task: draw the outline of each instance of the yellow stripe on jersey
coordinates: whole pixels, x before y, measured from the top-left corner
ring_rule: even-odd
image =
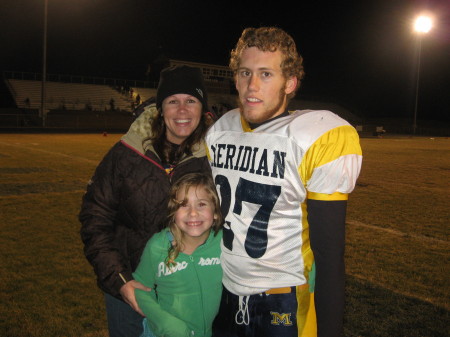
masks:
[[[298,337],[316,337],[317,335],[314,301],[314,293],[310,293],[308,283],[296,287],[297,291],[296,294],[298,305],[297,314]],[[309,273],[311,272],[314,261],[314,258],[312,250],[310,246],[309,229],[309,225],[307,219],[307,207],[306,201],[301,204],[302,212],[302,225],[303,229],[302,234],[302,241],[303,243],[301,249],[304,262],[304,274],[308,282],[309,280]]]
[[[253,130],[248,123],[241,114],[240,116],[242,127],[244,132],[252,132]]]
[[[297,310],[297,316],[296,314],[297,321],[298,337],[317,337],[317,324],[315,307],[314,298],[314,293],[310,293],[308,285],[296,286]]]
[[[330,194],[317,193],[308,191],[307,194],[307,199],[319,200],[326,201],[331,201],[348,200],[348,194],[337,192]]]
[[[212,160],[212,157],[211,157],[209,149],[205,141],[205,145],[206,155],[209,162],[213,161]]]
[[[300,165],[299,172],[301,178],[305,186],[308,186],[308,183],[315,169],[341,157],[347,155],[363,155],[359,143],[359,137],[355,129],[349,125],[344,125],[332,129],[324,134],[316,140],[306,152]]]
[[[309,272],[312,270],[312,266],[314,261],[314,257],[310,245],[309,230],[309,226],[307,218],[307,206],[306,201],[301,204],[302,214],[303,214],[302,219],[302,239],[303,245],[302,243],[301,251],[304,262],[304,274],[307,281],[309,280]]]

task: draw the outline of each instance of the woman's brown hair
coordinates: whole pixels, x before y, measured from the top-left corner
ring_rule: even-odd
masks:
[[[166,137],[166,126],[164,120],[162,109],[158,109],[158,113],[151,125],[152,135],[148,138],[143,141],[145,142],[150,140],[157,153],[162,161],[174,164],[178,163],[185,155],[188,155],[193,152],[194,146],[200,144],[203,140],[206,134],[208,127],[205,115],[203,112],[204,108],[203,106],[199,124],[192,134],[187,137],[180,145],[176,151],[172,154],[172,146]]]

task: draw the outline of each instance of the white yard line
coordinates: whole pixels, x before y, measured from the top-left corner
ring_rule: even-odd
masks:
[[[446,310],[450,310],[448,303],[443,305],[436,303],[434,298],[430,297],[425,297],[420,295],[416,293],[411,293],[404,291],[402,291],[400,287],[389,287],[384,283],[378,283],[370,279],[366,278],[359,274],[354,274],[346,271],[346,275],[353,277],[358,280],[372,285],[382,289],[387,290],[396,294],[399,295],[419,300],[423,302],[429,303],[437,307],[442,308]]]
[[[380,231],[396,236],[411,238],[427,242],[430,244],[446,246],[450,246],[449,241],[439,239],[417,234],[406,233],[401,231],[389,228],[385,228],[374,225],[370,225],[365,223],[354,220],[347,220],[346,222],[348,225],[360,227],[375,231]],[[365,277],[360,274],[356,274],[346,271],[346,274],[351,276],[357,279],[376,286],[393,292],[394,293],[404,296],[417,299],[443,308],[449,310],[450,306],[446,305],[443,306],[436,303],[434,299],[430,297],[426,297],[419,295],[416,293],[409,293],[401,290],[401,287],[387,287],[385,283],[378,283],[371,279]]]
[[[3,145],[11,147],[15,147],[23,149],[27,149],[30,150],[44,153],[58,156],[62,157],[69,158],[94,164],[98,164],[100,160],[92,160],[81,157],[79,157],[62,153],[58,152],[50,151],[38,148],[39,147],[30,147],[23,143],[15,143],[17,144],[12,143],[0,142],[0,145]]]
[[[35,198],[40,195],[53,196],[61,195],[74,194],[79,194],[84,195],[82,194],[86,193],[86,189],[78,189],[74,190],[61,191],[55,192],[56,191],[45,192],[27,193],[19,194],[14,194],[0,195],[0,200],[6,199],[5,200],[19,199],[27,197],[31,198]],[[86,184],[87,186],[87,181]]]
[[[354,220],[347,220],[346,223],[350,225],[367,228],[372,230],[381,231],[394,235],[404,237],[409,237],[420,240],[425,241],[427,241],[431,243],[436,243],[444,245],[450,245],[449,241],[440,239],[434,238],[420,234],[408,233],[393,229],[389,228],[384,228],[379,226],[366,224],[365,223]]]

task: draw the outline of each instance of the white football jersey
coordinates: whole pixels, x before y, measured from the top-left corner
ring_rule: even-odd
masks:
[[[209,130],[206,139],[210,163],[220,198],[225,222],[222,245],[223,282],[226,288],[236,295],[251,295],[275,288],[305,284],[313,262],[306,211],[306,199],[333,200],[345,200],[354,187],[360,170],[362,158],[358,134],[350,124],[338,116],[328,111],[296,111],[287,116],[270,121],[252,130],[241,117],[239,110],[235,109],[222,116]]]

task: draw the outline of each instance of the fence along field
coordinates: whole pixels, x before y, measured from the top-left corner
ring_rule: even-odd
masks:
[[[362,172],[357,187],[350,197],[347,220],[347,242],[346,257],[347,279],[345,336],[449,336],[449,318],[450,270],[449,266],[450,172],[450,140],[442,138],[384,138],[380,139],[362,139],[364,159]],[[107,336],[102,294],[96,286],[93,272],[82,253],[77,216],[86,184],[104,154],[122,135],[79,134],[0,134],[0,211],[1,277],[0,336]]]

